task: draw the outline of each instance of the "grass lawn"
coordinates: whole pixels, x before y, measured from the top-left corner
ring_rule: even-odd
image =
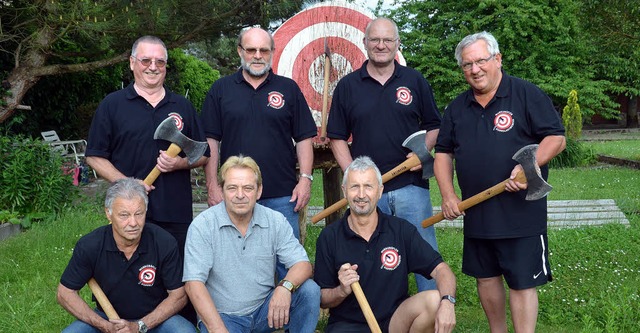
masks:
[[[553,200],[570,199],[614,199],[630,221],[631,226],[611,225],[549,231],[550,255],[554,281],[539,289],[540,305],[538,332],[637,332],[640,315],[640,171],[601,165],[587,168],[552,170],[549,181],[555,188],[548,197]],[[88,199],[65,211],[54,222],[34,225],[29,231],[0,243],[0,332],[58,332],[74,319],[56,303],[55,294],[59,278],[69,259],[78,238],[106,222],[99,199]],[[460,273],[462,233],[459,229],[437,228],[437,235],[442,254],[458,278],[457,332],[488,332],[488,326],[478,300],[474,280]],[[313,262],[315,256],[315,240],[322,227],[310,225],[305,246]],[[438,189],[432,181],[433,205],[440,205]],[[89,288],[84,288],[81,293],[86,300],[90,300]],[[315,200],[322,199],[321,191],[316,188],[313,194]],[[312,202],[312,205],[322,205],[321,200]],[[638,147],[640,142],[635,140],[634,147]]]

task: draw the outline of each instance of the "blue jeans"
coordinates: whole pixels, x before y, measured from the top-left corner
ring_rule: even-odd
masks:
[[[285,197],[279,197],[263,199],[259,200],[258,203],[266,207],[270,208],[279,212],[283,214],[291,226],[293,230],[294,237],[299,240],[300,238],[299,217],[299,213],[294,211],[295,206],[297,202],[289,202],[292,196],[287,196]],[[287,270],[282,263],[278,263],[276,269],[278,276],[279,280],[283,279],[287,274]]]
[[[412,185],[408,185],[399,189],[384,193],[378,203],[378,206],[382,212],[388,214],[405,219],[415,226],[422,237],[431,245],[434,250],[438,250],[434,227],[423,228],[420,223],[425,219],[433,215],[429,190],[424,188]],[[435,290],[437,286],[434,279],[429,280],[420,274],[415,274],[418,292],[429,290]]]
[[[311,279],[307,279],[292,295],[289,322],[285,327],[289,332],[296,333],[314,333],[318,321],[320,300],[320,287]],[[273,332],[276,328],[269,328],[267,315],[270,301],[273,294],[273,289],[261,306],[251,314],[246,316],[241,316],[229,315],[222,313],[219,313],[227,329],[231,333]],[[200,320],[198,327],[201,333],[209,333],[204,324]]]
[[[158,326],[148,330],[149,333],[174,333],[178,332],[183,333],[196,333],[195,327],[190,322],[179,315],[174,315]],[[86,323],[79,320],[76,320],[63,330],[62,333],[100,333],[100,330]],[[95,312],[103,318],[107,319],[106,314],[96,309]]]

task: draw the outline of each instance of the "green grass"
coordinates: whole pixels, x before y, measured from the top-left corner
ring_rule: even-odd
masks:
[[[595,154],[599,154],[640,161],[640,140],[613,140],[609,141],[583,141],[584,146],[592,150]]]
[[[640,189],[640,171],[619,167],[598,166],[589,168],[551,170],[549,182],[555,187],[548,198],[553,200],[570,199],[614,199],[630,221],[631,226],[612,225],[549,231],[550,255],[554,281],[539,289],[540,309],[537,332],[635,332],[640,318]],[[0,244],[0,332],[58,332],[74,319],[56,303],[55,294],[59,278],[71,255],[73,247],[78,238],[106,222],[98,200],[89,200],[63,212],[55,222],[34,225],[32,229]],[[462,231],[458,229],[437,228],[437,235],[442,255],[452,268],[458,279],[457,332],[488,332],[488,326],[478,300],[474,279],[461,274]],[[322,227],[312,226],[308,230],[305,247],[313,262],[315,259],[315,240]],[[432,180],[433,205],[440,205],[440,200],[436,185]],[[322,175],[316,174],[313,197],[321,197],[318,187]],[[85,287],[80,294],[90,301],[90,293]]]

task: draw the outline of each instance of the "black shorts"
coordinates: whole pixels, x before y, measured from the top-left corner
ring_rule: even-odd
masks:
[[[526,289],[542,285],[552,280],[551,270],[548,258],[548,243],[547,234],[535,236],[509,239],[480,239],[464,237],[462,272],[476,278],[488,278],[502,275],[510,288],[517,290]]]

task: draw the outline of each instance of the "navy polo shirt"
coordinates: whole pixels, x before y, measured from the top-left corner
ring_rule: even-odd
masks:
[[[327,128],[328,138],[347,140],[352,136],[351,153],[353,157],[364,155],[371,157],[383,174],[405,161],[410,150],[401,146],[405,139],[412,134],[420,130],[433,130],[440,127],[441,117],[434,100],[432,89],[426,79],[417,70],[399,65],[396,61],[394,72],[390,79],[383,85],[371,77],[366,70],[367,60],[361,68],[349,74],[340,80],[334,92]],[[428,182],[421,179],[421,171],[404,173],[387,182],[384,187],[385,192],[398,189],[411,184],[428,189]]]
[[[419,234],[415,226],[403,219],[384,214],[378,208],[378,226],[368,242],[353,231],[348,225],[347,218],[350,214],[350,210],[338,221],[324,228],[317,239],[314,280],[322,288],[333,288],[339,285],[338,275],[339,267],[345,263],[358,264],[357,272],[360,276],[360,283],[374,314],[382,329],[386,332],[392,315],[398,306],[408,297],[408,274],[412,272],[430,278],[432,272],[439,263],[443,262],[441,257]],[[329,326],[333,323],[345,321],[362,324],[363,332],[369,330],[366,321],[354,295],[350,294],[339,306],[330,309]]]
[[[313,137],[317,134],[317,129],[306,100],[295,81],[285,77],[277,75],[270,71],[265,81],[256,90],[245,80],[241,69],[235,73],[216,81],[207,94],[202,110],[202,117],[206,137],[220,141],[220,162],[224,163],[228,157],[241,154],[252,157],[260,168],[263,178],[263,187],[262,198],[290,196],[297,183],[296,167],[297,157],[292,139],[298,142]]]
[[[86,156],[95,156],[107,159],[121,172],[127,176],[143,180],[156,165],[160,150],[165,150],[170,146],[170,142],[162,139],[154,140],[153,136],[159,124],[170,116],[178,120],[179,128],[184,135],[196,141],[207,141],[195,110],[189,101],[182,96],[171,92],[165,86],[166,96],[155,108],[136,92],[132,83],[124,89],[109,94],[100,104],[94,116],[90,129]],[[149,193],[149,202],[147,219],[160,222],[181,223],[190,223],[192,219],[192,192],[190,178],[190,170],[186,169],[161,174],[154,183],[155,189]],[[208,148],[204,156],[209,156]],[[183,151],[180,156],[185,156]]]
[[[436,146],[436,153],[452,153],[456,161],[455,167],[464,200],[508,178],[512,170],[519,163],[512,159],[513,154],[526,145],[540,143],[546,136],[557,135],[564,135],[564,129],[560,118],[548,96],[533,84],[518,78],[510,76],[503,72],[503,76],[494,98],[483,108],[475,99],[470,89],[457,97],[446,109]],[[538,235],[546,232],[546,198],[535,201],[525,201],[526,191],[520,191],[515,193],[505,192],[467,210],[464,219],[464,232],[467,237],[478,238],[508,238]],[[541,168],[543,178],[547,179],[548,169],[546,165]]]
[[[145,224],[138,248],[128,261],[124,255],[118,248],[113,237],[113,230],[111,225],[106,225],[98,228],[81,238],[76,245],[69,263],[61,277],[60,283],[71,290],[80,290],[93,276],[121,318],[131,320],[141,318],[154,310],[168,295],[167,290],[174,290],[183,286],[182,279],[182,265],[176,241],[168,232],[153,224]],[[100,305],[96,302],[101,311]]]

